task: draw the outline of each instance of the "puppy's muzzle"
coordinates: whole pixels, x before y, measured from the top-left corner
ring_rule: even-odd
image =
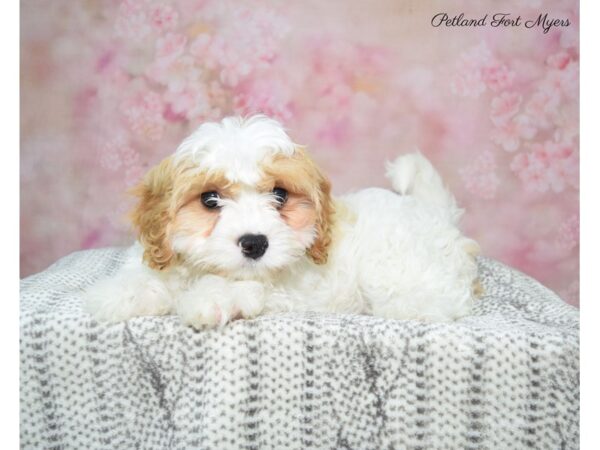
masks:
[[[247,257],[253,259],[258,259],[264,255],[268,247],[268,240],[266,236],[261,234],[260,235],[252,234],[246,234],[239,239],[238,244],[241,248],[242,253]]]

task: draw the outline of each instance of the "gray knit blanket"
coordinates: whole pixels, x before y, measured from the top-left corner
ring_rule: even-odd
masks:
[[[81,310],[81,288],[122,265],[123,248],[77,252],[60,260],[45,271],[21,280],[20,431],[22,448],[45,449],[453,449],[579,448],[579,312],[534,280],[493,260],[481,258],[479,264],[485,295],[478,301],[473,315],[449,324],[427,324],[356,315],[282,314],[237,321],[221,329],[199,332],[182,325],[176,316],[139,318],[113,325],[97,323]]]

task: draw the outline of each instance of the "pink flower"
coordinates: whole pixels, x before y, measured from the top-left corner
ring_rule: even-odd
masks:
[[[525,170],[528,167],[529,163],[529,159],[527,154],[523,153],[520,153],[513,157],[511,164],[510,165],[511,170],[518,172]]]
[[[175,59],[167,60],[155,60],[147,69],[146,74],[150,79],[165,86],[171,91],[179,91],[190,85],[204,84],[204,74],[200,67],[196,64],[195,59],[189,55],[185,54]]]
[[[486,89],[486,86],[481,77],[480,72],[468,72],[460,72],[453,77],[451,84],[451,91],[457,95],[467,97],[477,97],[483,93]]]
[[[515,93],[504,92],[498,96],[492,99],[491,106],[491,119],[495,126],[500,126],[505,125],[509,120],[512,117],[517,114],[521,103],[521,95]]]
[[[175,59],[183,53],[188,38],[185,35],[177,33],[168,33],[156,41],[156,55],[159,60],[170,61]]]
[[[570,144],[574,145],[579,135],[579,121],[577,116],[574,113],[565,123],[561,124],[560,128],[556,128],[554,135],[554,140],[557,142],[561,142],[566,144]]]
[[[205,89],[205,85],[187,86],[181,90],[173,91],[167,91],[164,96],[165,101],[169,104],[170,111],[175,114],[182,116],[189,120],[193,120],[199,118],[204,118],[211,109],[211,101]]]
[[[535,92],[527,103],[525,108],[528,114],[535,120],[537,125],[543,128],[547,128],[551,125],[554,118],[558,112],[558,108],[560,103],[560,93],[554,90],[546,89],[540,89]]]
[[[537,131],[532,119],[529,115],[521,114],[514,118],[513,121],[516,125],[520,136],[524,139],[532,139],[536,135]]]
[[[99,158],[100,166],[112,172],[116,171],[120,168],[122,164],[120,152],[120,146],[123,145],[123,140],[118,141],[109,141],[104,144],[99,152]]]
[[[487,150],[473,160],[473,162],[459,171],[465,187],[470,193],[485,199],[491,199],[495,197],[500,181],[496,171],[496,165],[494,156],[492,152]]]
[[[512,121],[502,126],[491,130],[491,140],[495,143],[501,146],[505,151],[510,152],[514,152],[519,148],[520,144],[520,137],[515,123]]]
[[[153,91],[140,88],[122,102],[120,106],[121,111],[127,120],[132,131],[151,140],[159,140],[163,134],[165,122],[163,116],[164,105],[160,95]]]
[[[579,68],[578,64],[572,62],[567,66],[560,73],[560,88],[567,98],[574,99],[578,99],[579,89]]]
[[[534,192],[546,192],[548,188],[548,184],[546,178],[546,165],[532,154],[518,154],[513,160],[510,166],[511,170],[517,173],[527,191]]]
[[[578,214],[574,214],[569,218],[561,223],[558,230],[558,235],[557,242],[560,247],[568,251],[572,250],[579,245],[579,240],[580,222]]]
[[[572,145],[560,143],[556,145],[555,154],[552,166],[553,179],[558,181],[552,183],[552,187],[555,192],[561,192],[568,186],[578,189],[579,173],[579,156],[577,151]]]
[[[496,63],[482,68],[481,72],[482,74],[482,79],[490,90],[497,92],[512,86],[516,76],[514,71],[509,70],[507,66],[503,64]]]
[[[115,29],[117,34],[131,40],[140,41],[146,37],[151,31],[147,16],[140,2],[132,1],[124,1],[120,4],[118,14],[115,23]]]
[[[234,97],[234,110],[237,114],[246,115],[260,112],[274,117],[285,122],[292,118],[291,101],[291,94],[285,84],[278,80],[269,80],[265,78],[261,78],[245,84],[239,87]]]
[[[111,172],[115,172],[125,170],[126,185],[130,185],[138,181],[142,174],[140,153],[129,145],[125,136],[120,136],[104,143],[101,147],[99,153],[100,166],[107,169]],[[135,174],[134,177],[126,175],[128,174]]]
[[[575,26],[569,26],[569,27],[561,29],[560,34],[560,44],[561,48],[568,49],[578,49],[579,45],[579,27]]]
[[[202,33],[193,40],[190,46],[190,54],[195,57],[200,59],[204,57],[210,45],[211,41],[210,35],[206,33]]]
[[[537,131],[535,127],[531,122],[531,118],[526,115],[519,115],[511,120],[495,128],[491,132],[491,137],[492,141],[501,146],[506,152],[514,152],[519,148],[521,139],[530,139],[534,137]]]
[[[511,164],[511,170],[517,174],[527,190],[535,192],[546,192],[550,189],[556,192],[562,192],[569,185],[577,189],[579,176],[579,158],[575,149],[571,144],[548,141],[544,143],[535,143],[530,146],[531,152],[518,155],[514,158]]]
[[[281,38],[287,33],[286,23],[281,17],[266,9],[254,7],[250,9],[243,6],[233,8],[225,6],[221,8],[215,6],[212,12],[211,23],[215,32],[201,34],[193,41],[190,51],[203,67],[212,71],[216,71],[221,83],[233,88],[248,79],[251,74],[261,69],[268,69],[274,62],[278,56]]]
[[[489,48],[485,42],[481,41],[479,44],[464,52],[461,54],[460,61],[468,70],[480,70],[484,67],[488,67],[494,62],[494,58]]]
[[[363,121],[357,116],[367,114],[372,117],[370,102],[375,98],[380,97],[380,92],[386,80],[386,76],[389,71],[386,58],[386,49],[376,46],[364,46],[327,38],[313,40],[310,48],[312,76],[310,80],[311,94],[315,100],[314,106],[317,110],[329,112],[337,117],[351,111],[355,119],[353,125]],[[418,75],[412,74],[403,79],[394,80],[399,84],[394,88],[405,92],[409,89],[405,85],[416,86],[412,81],[426,83],[427,74],[422,69]]]
[[[546,64],[551,67],[557,69],[562,70],[570,63],[571,59],[568,53],[564,51],[559,52],[549,56],[546,60]]]
[[[164,4],[160,4],[153,7],[150,13],[150,19],[152,24],[157,30],[162,31],[175,28],[177,24],[179,18],[179,14],[172,6]]]
[[[326,119],[316,131],[316,137],[321,143],[339,147],[345,144],[349,139],[352,133],[352,127],[347,117],[337,119]]]
[[[498,92],[512,86],[516,77],[515,72],[511,70],[504,64],[495,57],[485,43],[481,42],[478,46],[472,48],[464,52],[459,59],[458,64],[458,72],[452,77],[451,88],[454,93],[459,95],[477,97],[488,88],[494,92]]]
[[[133,148],[129,145],[123,145],[119,147],[120,154],[123,165],[127,167],[132,166],[136,166],[140,164],[140,155],[138,151]]]
[[[260,69],[268,67],[270,62],[267,58],[261,58],[257,52],[253,52],[251,48],[242,49],[243,45],[235,44],[218,37],[212,41],[211,45],[208,49],[205,61],[208,67],[219,69],[219,77],[222,83],[233,88],[235,87],[248,77],[251,73]]]
[[[144,168],[140,164],[136,164],[127,167],[125,171],[124,181],[126,186],[133,186],[139,182],[142,178],[144,174]]]

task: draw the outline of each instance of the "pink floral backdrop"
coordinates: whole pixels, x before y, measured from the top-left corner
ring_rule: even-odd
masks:
[[[579,304],[579,149],[579,57],[578,2],[570,0],[524,0],[499,3],[491,0],[477,2],[421,0],[334,1],[130,0],[123,1],[21,0],[21,276],[44,269],[56,259],[78,249],[129,244],[134,237],[124,217],[132,201],[124,192],[152,165],[174,150],[178,142],[201,122],[232,114],[263,112],[283,121],[296,141],[307,145],[332,179],[337,193],[372,185],[385,186],[384,161],[417,147],[433,161],[467,212],[462,226],[481,243],[484,254],[519,268],[558,292],[569,304]],[[531,18],[547,12],[550,18],[569,19],[570,26],[553,28],[545,34],[541,27],[432,27],[431,18],[438,12],[477,18],[499,12]]]

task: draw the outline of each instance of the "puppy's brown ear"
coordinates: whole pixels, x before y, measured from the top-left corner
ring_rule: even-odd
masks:
[[[173,186],[175,175],[172,159],[168,157],[150,170],[139,184],[131,190],[132,194],[138,197],[138,202],[130,215],[132,221],[138,233],[140,242],[144,248],[144,260],[153,269],[162,270],[168,267],[173,259],[173,255],[168,238],[168,228],[172,218],[172,206]]]
[[[316,216],[315,227],[317,235],[315,241],[307,251],[308,256],[317,264],[326,264],[328,257],[328,251],[331,243],[334,211],[334,206],[331,194],[331,184],[315,163],[302,148],[295,150],[303,160],[306,165],[306,171],[311,180],[312,189],[309,194],[315,207]]]

